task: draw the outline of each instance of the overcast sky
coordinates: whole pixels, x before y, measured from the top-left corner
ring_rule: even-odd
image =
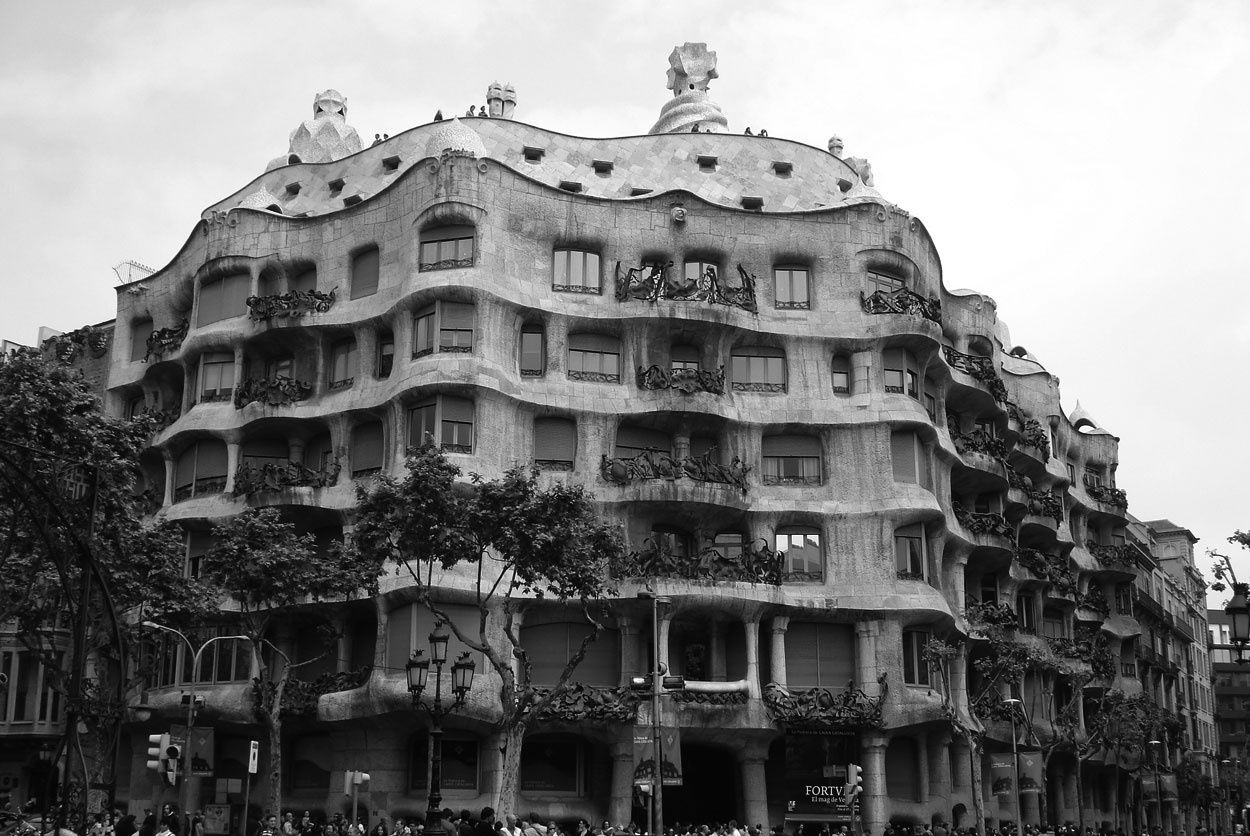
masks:
[[[879,191],[923,220],[937,242],[948,288],[972,288],[994,296],[1014,338],[1060,377],[1066,411],[1078,400],[1122,442],[1118,482],[1139,518],[1167,517],[1195,532],[1204,550],[1250,522],[1250,303],[1250,1],[1183,2],[743,2],[357,2],[123,2],[8,2],[0,14],[0,97],[14,119],[0,134],[1,338],[31,343],[40,324],[64,330],[113,317],[114,264],[130,258],[159,269],[176,254],[204,208],[244,185],[287,148],[288,132],[311,113],[313,94],[332,86],[349,97],[349,122],[366,138],[428,122],[436,109],[461,114],[496,78],[517,87],[519,120],[574,135],[609,136],[645,133],[664,104],[667,55],[676,43],[704,40],[718,55],[720,76],[709,89],[737,132],[748,126],[824,148],[831,133],[844,137],[847,155],[870,157]],[[1250,577],[1250,552],[1239,559]]]

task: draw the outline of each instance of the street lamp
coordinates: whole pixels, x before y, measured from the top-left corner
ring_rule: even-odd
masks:
[[[1155,781],[1155,787],[1157,811],[1157,826],[1162,830],[1164,826],[1163,799],[1161,786],[1159,776],[1159,755],[1163,743],[1159,740],[1155,739],[1148,741],[1152,754],[1152,765]]]
[[[187,701],[186,736],[182,750],[181,772],[183,781],[181,805],[186,827],[182,832],[189,833],[191,822],[190,809],[191,805],[190,792],[191,765],[190,744],[196,704],[196,688],[201,656],[206,649],[216,642],[228,640],[251,641],[250,637],[242,635],[224,635],[211,637],[196,649],[186,635],[179,630],[150,621],[142,621],[141,626],[154,630],[161,630],[178,636],[190,651],[192,659],[188,679],[190,690]]]
[[[660,698],[663,694],[663,679],[668,670],[662,665],[659,620],[659,612],[661,604],[667,604],[670,599],[659,596],[649,589],[644,589],[637,592],[637,600],[650,600],[652,612],[652,669],[651,673],[652,723],[652,750],[654,769],[651,798],[651,833],[655,836],[660,836],[664,833],[663,818],[663,756],[662,737],[660,729],[660,715],[661,707]]]
[[[1234,581],[1232,585],[1233,595],[1224,610],[1230,619],[1230,629],[1232,642],[1237,648],[1239,661],[1243,659],[1242,654],[1246,645],[1250,642],[1250,602],[1248,598],[1250,594],[1250,585]]]
[[[424,708],[431,716],[430,740],[432,763],[426,818],[425,835],[432,836],[448,832],[441,818],[442,719],[464,703],[473,681],[476,665],[469,657],[469,652],[463,653],[451,667],[451,690],[455,700],[444,708],[442,700],[442,686],[443,668],[446,663],[450,637],[440,622],[429,636],[429,658],[425,658],[425,651],[417,649],[406,665],[407,680],[414,710]],[[435,690],[432,704],[424,704],[420,698],[428,683],[431,662],[435,667]]]
[[[1021,700],[1016,698],[1007,698],[1002,702],[1010,707],[1010,715],[1012,731],[1012,752],[1013,784],[1015,795],[1015,802],[1016,836],[1023,836],[1022,817],[1022,796],[1019,781],[1019,765],[1017,747],[1016,712],[1022,704]]]

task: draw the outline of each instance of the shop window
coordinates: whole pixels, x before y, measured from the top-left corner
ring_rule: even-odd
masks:
[[[894,533],[894,544],[896,571],[899,578],[919,580],[927,580],[927,549],[924,528],[920,523],[897,528]]]
[[[293,791],[314,791],[325,793],[329,791],[333,746],[329,735],[305,735],[294,738],[289,744],[288,763],[289,789]]]
[[[553,291],[593,294],[601,294],[600,258],[597,253],[573,249],[556,249],[553,256]]]
[[[521,793],[546,796],[579,796],[583,794],[584,753],[582,743],[576,738],[551,735],[536,735],[526,739],[522,750],[519,785]]]
[[[378,334],[376,364],[376,377],[380,379],[388,379],[393,370],[395,349],[395,341],[393,335],[387,331]]]
[[[351,266],[351,277],[350,298],[355,299],[376,294],[379,284],[380,259],[378,247],[370,247],[353,255]]]
[[[519,360],[521,377],[542,377],[545,373],[546,349],[545,330],[542,323],[527,323],[522,326],[520,338],[520,355]]]
[[[894,481],[917,484],[929,490],[933,490],[933,478],[931,458],[928,449],[915,432],[909,431],[899,431],[891,433],[891,448]]]
[[[174,501],[179,502],[197,496],[221,493],[226,488],[227,456],[225,443],[217,439],[203,439],[191,444],[181,452],[176,463]]]
[[[531,663],[531,682],[540,686],[554,686],[570,658],[579,651],[583,642],[591,634],[592,627],[583,620],[542,624],[523,624],[520,632],[521,644],[528,649]],[[573,673],[572,680],[586,686],[599,687],[615,687],[619,682],[619,642],[616,630],[606,628],[587,648],[586,654]]]
[[[733,389],[737,391],[766,392],[784,392],[786,388],[786,366],[785,353],[781,349],[763,346],[738,346],[732,350],[730,375]]]
[[[779,309],[795,309],[806,310],[810,309],[809,294],[809,274],[807,269],[802,267],[774,267],[774,276],[775,306]]]
[[[644,427],[625,424],[618,428],[613,456],[619,459],[632,458],[650,450],[654,455],[666,455],[671,456],[673,443],[670,435],[662,431]]]
[[[849,356],[845,354],[834,354],[832,361],[832,375],[833,393],[838,394],[850,394],[852,390],[851,364]]]
[[[436,439],[441,449],[448,452],[469,454],[473,452],[474,422],[474,400],[447,395],[440,395],[434,398],[426,400],[409,410],[409,447],[421,447],[428,438]]]
[[[155,329],[151,319],[140,319],[131,324],[131,361],[144,361],[147,356],[147,341]]]
[[[620,383],[621,352],[619,339],[611,336],[596,334],[583,333],[569,335],[569,357],[567,374],[570,379],[612,383]]]
[[[818,485],[822,483],[821,452],[820,440],[813,436],[795,435],[764,436],[762,444],[762,479],[765,484],[795,484]]]
[[[441,789],[474,792],[478,791],[480,776],[480,744],[477,739],[454,732],[446,732],[442,744]],[[413,737],[409,751],[409,789],[425,792],[429,787],[430,751],[428,734],[421,733]]]
[[[898,348],[885,349],[883,357],[884,381],[886,393],[905,394],[917,400],[921,400],[920,383],[920,367],[915,357],[908,351]]]
[[[384,430],[381,421],[373,421],[357,425],[352,429],[350,450],[351,470],[353,478],[367,477],[381,472],[384,462]]]
[[[474,262],[474,227],[467,225],[437,227],[423,230],[420,234],[419,272],[436,270],[472,267]]]
[[[241,315],[247,311],[246,300],[251,294],[251,278],[249,274],[241,273],[201,282],[197,318],[197,326],[203,326],[219,321]]]
[[[341,340],[333,344],[330,351],[329,390],[336,391],[351,388],[358,373],[359,365],[359,359],[356,341],[350,338],[345,340]]]
[[[783,577],[790,581],[823,581],[824,560],[821,534],[818,529],[810,527],[782,527],[777,530],[775,537],[775,550],[783,553]]]
[[[930,684],[929,667],[923,655],[924,648],[931,636],[927,631],[909,630],[904,630],[902,635],[903,643],[904,669],[904,683],[912,685],[922,685],[926,686]]]
[[[565,418],[536,418],[534,422],[533,438],[534,442],[534,463],[543,469],[564,470],[573,470],[576,457],[577,435],[576,423],[572,420]]]
[[[210,402],[227,400],[232,396],[235,379],[234,355],[230,352],[210,352],[203,355],[200,360],[200,382],[199,389],[201,402]]]
[[[856,679],[854,643],[854,630],[851,625],[814,622],[791,621],[785,635],[785,653],[787,685],[791,688],[810,688],[821,687],[841,691]]]

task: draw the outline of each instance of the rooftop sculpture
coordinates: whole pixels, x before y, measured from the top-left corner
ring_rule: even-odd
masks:
[[[273,160],[266,166],[266,170],[297,163],[323,163],[343,158],[361,150],[362,144],[359,133],[346,122],[347,104],[345,96],[332,88],[315,95],[313,117],[304,121],[291,132],[288,153]]]
[[[674,98],[665,104],[658,120],[648,133],[722,132],[727,130],[727,121],[719,107],[708,99],[707,88],[710,80],[718,77],[716,52],[708,50],[705,43],[686,43],[679,47],[675,47],[669,57],[670,67],[667,74],[667,88],[673,91]]]

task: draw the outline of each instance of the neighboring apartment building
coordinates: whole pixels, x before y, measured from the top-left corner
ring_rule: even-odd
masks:
[[[672,604],[661,613],[661,658],[689,680],[721,682],[717,695],[688,694],[665,714],[681,730],[685,785],[665,792],[668,821],[839,821],[804,788],[839,781],[849,762],[864,766],[863,825],[877,834],[888,820],[972,822],[973,757],[950,718],[988,730],[978,771],[991,822],[1013,819],[1014,802],[991,792],[991,759],[1012,751],[1000,690],[982,683],[977,662],[993,652],[968,613],[999,605],[1017,621],[1011,636],[1043,660],[1018,687],[1039,740],[1054,735],[1063,704],[1093,704],[1101,689],[1150,690],[1201,740],[1200,658],[1181,650],[1197,629],[1187,570],[1160,569],[1148,527],[1133,524],[1115,477],[1119,441],[1080,409],[1064,414],[1055,377],[1010,338],[989,295],[947,289],[936,247],[922,223],[877,193],[868,161],[770,136],[734,134],[706,91],[716,55],[689,43],[671,56],[670,99],[649,135],[580,139],[512,120],[515,92],[493,84],[480,116],[425,124],[363,149],[339,94],[327,90],[266,173],[207,210],[182,249],[165,268],[120,288],[106,405],[117,416],[156,409],[166,421],[140,462],[154,513],[185,526],[189,573],[210,546],[209,524],[254,505],[278,507],[325,545],[349,532],[357,482],[402,471],[404,449],[431,433],[463,471],[493,476],[531,461],[551,480],[586,484],[636,548],[652,547],[670,572],[654,582]],[[343,772],[366,767],[372,777],[361,806],[392,817],[425,809],[429,720],[411,710],[402,666],[432,627],[412,588],[392,573],[375,600],[323,605],[278,629],[273,638],[296,660],[318,656],[309,626],[329,620],[342,630],[338,652],[300,672],[303,679],[336,672],[338,690],[286,726],[286,806],[328,813],[340,809]],[[636,818],[631,726],[571,713],[533,724],[521,767],[522,812],[620,822]],[[198,674],[217,733],[214,778],[193,781],[193,805],[241,803],[249,738],[264,739],[252,713],[248,649],[221,642]],[[491,801],[502,754],[489,726],[500,714],[495,677],[482,664],[465,714],[449,719],[444,804],[475,809]],[[1129,773],[1101,759],[1086,762],[1081,800],[1071,754],[1050,757],[1044,801],[1050,821],[1141,819]],[[128,726],[130,782],[118,792],[135,809],[171,797],[143,768],[146,736],[179,721],[188,663],[178,646],[159,646],[145,695],[156,718]],[[649,659],[650,615],[623,578],[612,624],[576,676],[610,700]],[[520,628],[552,677],[584,630],[574,611],[534,601]],[[930,638],[957,641],[948,695],[924,656]],[[443,603],[454,619],[473,617],[456,599],[456,576]],[[1024,820],[1042,819],[1038,795],[1024,795]],[[718,583],[691,567],[696,560],[718,566]]]
[[[1248,791],[1247,770],[1250,765],[1250,664],[1240,660],[1246,658],[1245,651],[1237,648],[1232,642],[1230,617],[1221,609],[1209,609],[1207,613],[1211,646],[1210,652],[1218,746],[1218,784],[1223,791],[1226,813],[1231,823],[1245,822],[1243,811],[1250,795]]]

